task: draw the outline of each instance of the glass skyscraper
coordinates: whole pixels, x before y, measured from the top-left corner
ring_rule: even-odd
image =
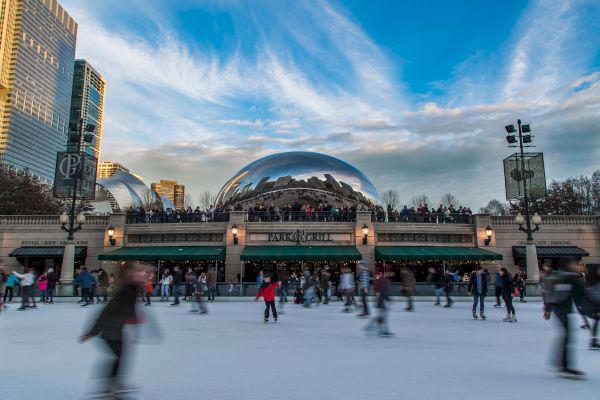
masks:
[[[2,35],[0,39],[0,164],[18,171],[26,170],[48,182],[53,182],[57,153],[66,149],[70,112],[77,27],[76,23],[56,0],[0,0],[0,27]]]
[[[83,119],[84,125],[94,125],[96,128],[93,134],[94,137],[91,143],[83,142],[83,151],[99,160],[102,131],[102,125],[104,104],[105,82],[104,78],[85,60],[75,60],[73,79],[73,87],[71,103],[70,123],[77,125]],[[69,151],[78,150],[74,145]]]

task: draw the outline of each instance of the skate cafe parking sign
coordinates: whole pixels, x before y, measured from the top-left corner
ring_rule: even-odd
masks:
[[[250,233],[250,240],[255,241],[265,241],[273,243],[293,243],[298,245],[306,243],[326,243],[340,241],[351,241],[351,233],[312,232],[301,229],[296,229],[291,231],[281,232],[255,233]]]

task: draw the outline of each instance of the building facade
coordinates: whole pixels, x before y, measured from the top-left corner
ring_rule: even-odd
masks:
[[[126,173],[130,173],[129,169],[122,165],[122,164],[110,161],[102,161],[98,163],[98,168],[97,179],[101,179],[112,178],[117,171],[121,171]]]
[[[151,190],[156,193],[161,197],[163,197],[171,201],[176,209],[183,209],[185,204],[184,200],[185,198],[185,186],[180,184],[176,181],[172,180],[160,180],[160,183],[151,183]]]
[[[3,32],[0,41],[0,163],[17,170],[25,170],[47,182],[53,182],[57,151],[65,151],[69,126],[69,116],[73,79],[73,68],[77,31],[77,24],[56,0],[1,0],[0,26]]]
[[[104,106],[104,100],[106,81],[86,60],[75,60],[73,76],[73,85],[71,101],[70,118],[70,123],[77,126],[82,120],[84,125],[92,125],[96,127],[93,133],[93,140],[90,142],[83,142],[83,151],[99,160],[102,134]],[[78,150],[76,147],[69,150]]]

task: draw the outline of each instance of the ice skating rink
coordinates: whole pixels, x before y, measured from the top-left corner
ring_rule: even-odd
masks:
[[[503,323],[504,309],[493,309],[491,302],[486,304],[488,321],[472,320],[469,303],[457,303],[450,309],[435,307],[428,303],[418,302],[414,313],[403,312],[404,303],[392,304],[390,327],[395,336],[391,338],[367,337],[362,330],[367,321],[342,312],[339,303],[307,309],[294,305],[287,305],[278,323],[263,324],[263,301],[256,303],[217,303],[209,305],[210,314],[202,316],[189,313],[190,305],[185,303],[176,308],[160,303],[141,308],[154,323],[145,324],[130,356],[129,381],[142,388],[133,398],[148,400],[181,399],[248,400],[391,399],[582,399],[597,398],[600,385],[600,351],[586,350],[590,331],[579,329],[580,321],[576,316],[571,322],[577,325],[575,346],[576,366],[587,373],[587,381],[569,381],[557,378],[548,367],[551,343],[556,332],[554,323],[542,320],[541,303],[516,304],[518,323]],[[105,351],[100,340],[79,345],[77,338],[102,306],[82,308],[74,304],[58,304],[41,306],[36,310],[17,312],[14,303],[8,312],[0,314],[0,399],[80,400],[92,388]],[[163,338],[159,341],[152,326],[159,326]]]

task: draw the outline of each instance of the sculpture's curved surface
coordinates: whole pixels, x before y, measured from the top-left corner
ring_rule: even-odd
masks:
[[[265,157],[255,161],[240,170],[225,184],[217,196],[217,204],[224,207],[239,205],[245,207],[262,204],[282,207],[289,203],[310,204],[314,206],[318,204],[325,204],[341,206],[354,204],[367,206],[381,203],[378,191],[368,178],[359,170],[348,163],[334,157],[314,152],[286,152]]]

